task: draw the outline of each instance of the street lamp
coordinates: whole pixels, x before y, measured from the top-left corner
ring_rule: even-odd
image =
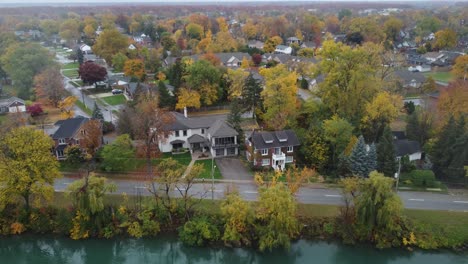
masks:
[[[214,158],[212,155],[212,166],[211,170],[212,186],[212,200],[214,200],[214,170],[216,167],[214,164]]]

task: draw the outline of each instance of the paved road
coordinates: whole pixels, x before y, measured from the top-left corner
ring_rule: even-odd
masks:
[[[217,165],[224,179],[233,180],[250,180],[253,178],[252,173],[249,172],[239,158],[217,158],[219,159],[215,159]]]
[[[423,192],[412,192],[400,191],[399,194],[406,208],[416,209],[437,210],[448,210],[468,212],[468,195],[459,194],[455,195],[438,194]],[[300,203],[309,204],[319,204],[342,205],[342,197],[339,189],[314,188],[304,187],[299,190],[296,196]],[[229,189],[237,189],[244,199],[250,201],[254,201],[258,199],[258,192],[257,187],[250,182],[246,181],[232,181],[235,183],[221,182],[215,183],[213,195],[215,199],[223,199],[225,195],[225,191]],[[150,195],[147,189],[149,186],[144,182],[125,180],[112,180],[117,186],[117,193],[126,193],[130,195],[137,194],[146,195]],[[207,199],[211,199],[211,183],[208,181],[204,183],[198,183],[194,185],[190,192],[197,197],[201,197]],[[76,179],[71,178],[57,179],[54,187],[56,191],[64,191],[69,183]],[[173,190],[173,196],[179,196],[177,190]]]

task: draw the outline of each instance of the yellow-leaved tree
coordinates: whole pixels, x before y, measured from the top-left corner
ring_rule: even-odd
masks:
[[[297,78],[297,73],[288,71],[285,65],[281,64],[276,66],[277,67],[261,69],[260,73],[265,79],[265,87],[261,94],[264,101],[264,106],[266,111],[264,117],[266,124],[271,128],[277,130],[283,129],[288,123],[289,119],[293,116],[297,109],[296,100],[297,88],[296,84]]]
[[[403,106],[403,101],[401,95],[391,94],[385,91],[376,95],[372,101],[366,104],[364,118],[363,116],[361,124],[363,131],[363,133],[369,142],[377,142],[383,132],[384,128],[392,122],[398,117],[400,110]]]
[[[229,86],[229,94],[228,98],[231,100],[240,97],[242,93],[245,83],[246,80],[249,75],[250,74],[242,69],[235,69],[237,70],[228,69],[227,72],[227,77],[230,81]]]
[[[65,119],[68,119],[74,117],[74,112],[73,108],[77,99],[75,96],[68,96],[60,102],[58,106],[61,111],[61,117]]]
[[[134,77],[141,81],[143,81],[145,77],[146,73],[145,72],[145,68],[143,60],[139,59],[135,59],[131,60],[127,60],[124,65],[124,72],[125,76]]]
[[[26,211],[29,212],[31,202],[38,204],[42,201],[51,199],[54,192],[53,184],[55,179],[61,176],[58,169],[59,165],[57,161],[50,151],[54,144],[51,138],[39,130],[25,127],[21,127],[12,130],[4,137],[0,140],[0,147],[2,150],[0,153],[0,208],[9,203],[24,202]]]
[[[200,94],[196,91],[190,90],[185,88],[181,88],[179,91],[178,97],[178,101],[176,105],[176,109],[184,109],[184,107],[189,107],[200,108]]]

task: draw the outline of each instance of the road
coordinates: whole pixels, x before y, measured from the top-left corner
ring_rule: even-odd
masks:
[[[441,194],[425,192],[420,192],[400,191],[399,194],[404,204],[405,208],[415,209],[436,210],[447,210],[468,212],[468,195],[459,194],[455,195]],[[212,193],[215,199],[224,199],[226,190],[237,189],[242,197],[246,200],[250,201],[254,201],[258,199],[258,192],[257,187],[248,181],[219,182],[214,184],[214,193],[211,192],[211,181],[208,180],[203,183],[196,183],[189,192],[195,196],[207,199],[211,199]],[[343,204],[340,189],[318,188],[305,187],[300,189],[296,195],[297,200],[301,203],[308,204],[320,204],[339,205]],[[117,189],[116,193],[126,193],[130,195],[140,194],[146,196],[151,195],[147,189],[149,187],[145,182],[128,180],[111,180],[109,181],[117,185]],[[55,181],[54,187],[56,191],[64,191],[69,184],[76,178],[62,178]],[[176,189],[172,192],[175,197],[180,196]]]

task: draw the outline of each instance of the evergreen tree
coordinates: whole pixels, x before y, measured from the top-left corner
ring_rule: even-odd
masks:
[[[427,142],[431,136],[432,128],[433,124],[432,119],[432,113],[421,109],[418,109],[409,116],[407,121],[406,130],[406,134],[409,139],[417,141],[423,146]]]
[[[368,154],[366,148],[366,147],[363,136],[361,135],[358,140],[358,141],[353,149],[351,154],[349,158],[351,172],[355,175],[363,177],[367,177],[369,172],[368,165]]]
[[[78,49],[77,47],[76,53],[76,57],[79,64],[80,65],[82,65],[84,62],[84,57],[82,52],[79,47]]]
[[[396,164],[396,159],[395,148],[393,142],[393,136],[389,127],[387,126],[385,129],[380,141],[377,146],[377,167],[378,171],[389,177],[393,177],[395,172]]]
[[[101,111],[96,102],[94,102],[94,107],[92,115],[92,118],[97,119],[103,121],[104,119],[104,117]]]
[[[370,145],[369,150],[367,154],[367,175],[365,176],[369,175],[369,173],[377,169],[377,153],[375,144],[374,143]]]
[[[175,97],[170,94],[166,86],[163,81],[159,81],[158,85],[159,99],[159,107],[162,108],[168,108],[173,109],[175,106]]]
[[[184,68],[180,59],[177,59],[175,63],[169,70],[168,74],[168,78],[171,84],[177,89],[181,86],[183,81],[182,79]]]
[[[261,94],[262,88],[259,81],[254,78],[252,73],[250,73],[245,82],[242,93],[243,103],[245,108],[250,109],[252,110],[253,114],[252,118],[255,118],[255,112],[262,104],[262,99]]]

